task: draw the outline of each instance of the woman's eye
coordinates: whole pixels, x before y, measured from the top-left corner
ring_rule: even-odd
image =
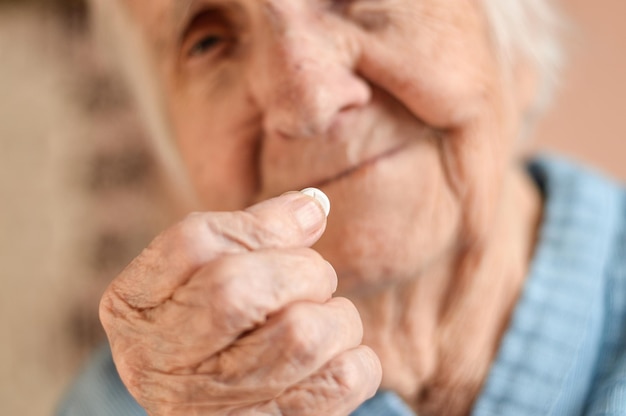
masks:
[[[214,58],[219,58],[224,54],[228,54],[231,48],[236,44],[237,34],[231,20],[223,11],[215,9],[210,9],[201,12],[194,17],[188,24],[182,36],[182,52],[186,59],[194,59],[207,57]]]
[[[189,57],[195,57],[203,55],[212,51],[217,48],[223,44],[225,40],[223,36],[217,35],[208,35],[203,38],[192,46],[189,52]]]

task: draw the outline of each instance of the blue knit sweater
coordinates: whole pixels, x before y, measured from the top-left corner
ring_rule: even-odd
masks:
[[[608,180],[562,159],[544,157],[531,162],[529,170],[545,197],[544,217],[535,254],[524,289],[485,384],[472,412],[476,416],[498,416],[577,415],[600,416],[626,415],[626,190]],[[146,415],[126,391],[117,374],[108,348],[103,348],[91,361],[66,396],[57,414],[65,416],[84,415],[100,416],[119,415]],[[380,392],[361,406],[352,416],[406,416],[414,414],[394,393]]]

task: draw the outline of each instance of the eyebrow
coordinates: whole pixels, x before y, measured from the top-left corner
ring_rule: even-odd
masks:
[[[175,0],[174,4],[173,15],[174,21],[177,26],[178,27],[182,26],[190,17],[196,9],[199,9],[203,7],[217,8],[222,7],[233,10],[240,9],[241,5],[237,3],[233,4],[232,2],[225,0]]]

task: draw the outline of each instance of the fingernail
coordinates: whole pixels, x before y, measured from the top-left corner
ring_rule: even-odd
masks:
[[[311,233],[316,232],[321,226],[325,218],[326,210],[322,202],[319,202],[318,197],[314,196],[309,193],[301,192],[305,195],[309,196],[311,199],[301,198],[302,204],[297,207],[295,211],[295,215],[297,220],[301,226],[306,232]]]
[[[299,192],[315,199],[319,202],[323,209],[325,213],[326,217],[328,217],[330,210],[330,201],[326,194],[325,194],[320,190],[316,188],[307,188]]]

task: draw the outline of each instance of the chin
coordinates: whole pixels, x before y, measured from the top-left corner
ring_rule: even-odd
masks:
[[[334,266],[339,276],[339,292],[371,291],[416,278],[432,263],[454,247],[459,228],[460,210],[457,200],[447,183],[438,157],[432,158],[415,148],[335,182],[321,188],[330,197],[332,208],[326,231],[314,248]]]

